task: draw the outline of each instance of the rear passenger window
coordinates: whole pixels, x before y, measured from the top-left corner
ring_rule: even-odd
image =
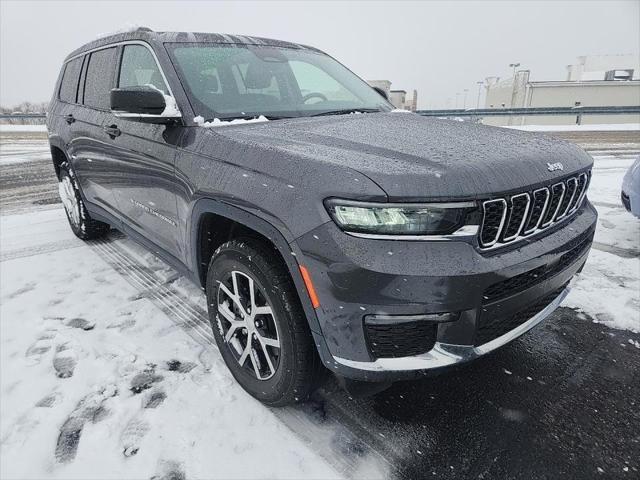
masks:
[[[86,77],[84,95],[84,104],[91,107],[108,110],[110,107],[110,91],[112,87],[112,83],[116,57],[116,48],[113,47],[93,52],[90,57]]]
[[[166,94],[169,94],[159,68],[152,53],[145,46],[139,45],[126,45],[123,52],[118,87],[125,87],[151,85],[161,90]]]
[[[64,102],[71,103],[76,103],[76,95],[79,76],[82,65],[82,56],[71,61],[66,64],[59,92],[59,99]]]

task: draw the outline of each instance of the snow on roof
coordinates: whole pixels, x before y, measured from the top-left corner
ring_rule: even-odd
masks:
[[[94,39],[94,41],[121,34],[135,32],[140,30],[143,31],[147,31],[151,32],[152,30],[146,27],[140,25],[126,22],[122,28],[115,30],[111,32],[98,34]]]
[[[260,37],[227,34],[196,32],[155,32],[149,28],[130,25],[125,29],[94,40],[76,49],[68,55],[67,59],[83,53],[89,50],[113,43],[131,40],[143,40],[152,43],[192,43],[196,42],[209,43],[257,45],[309,50],[319,53],[325,53],[316,48],[301,44],[279,40]]]

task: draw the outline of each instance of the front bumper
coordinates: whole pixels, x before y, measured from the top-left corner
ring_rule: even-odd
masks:
[[[316,311],[323,335],[315,335],[320,354],[327,367],[348,378],[367,381],[389,381],[419,377],[430,371],[448,367],[471,360],[496,349],[528,331],[547,317],[567,295],[569,282],[586,262],[598,213],[587,201],[572,219],[543,236],[489,253],[479,251],[477,246],[467,241],[415,242],[362,239],[346,235],[330,222],[296,240],[304,256],[302,261],[311,273],[321,305]],[[429,349],[419,353],[383,355],[376,354],[365,319],[372,316],[405,317],[439,314],[454,311],[456,320],[436,325],[435,341]],[[523,319],[514,324],[508,319],[519,316]]]
[[[426,353],[409,357],[391,358],[380,358],[370,362],[360,362],[334,357],[335,361],[348,368],[376,372],[396,372],[437,369],[470,361],[499,348],[525,333],[547,318],[561,303],[569,293],[570,288],[566,287],[541,311],[519,326],[496,338],[479,346],[451,344],[436,342],[433,348]]]

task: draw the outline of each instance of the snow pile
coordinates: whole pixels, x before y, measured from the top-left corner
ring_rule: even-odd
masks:
[[[571,292],[563,304],[586,313],[598,323],[602,323],[612,328],[629,330],[640,334],[640,258],[622,258],[614,254],[592,249],[588,260],[583,271],[577,276]]]
[[[403,109],[396,109],[398,108],[391,110],[390,114],[391,113],[414,113],[409,110]]]
[[[228,121],[224,121],[214,117],[213,121],[207,121],[201,116],[197,116],[193,119],[196,124],[201,127],[208,128],[218,127],[241,124],[254,123],[267,122],[269,121],[265,116],[261,115],[256,118],[248,119],[235,119]]]
[[[181,113],[177,105],[175,98],[169,95],[165,94],[165,92],[160,89],[153,84],[146,84],[144,85],[159,92],[163,95],[165,102],[165,108],[161,114],[162,117],[173,118],[177,118],[181,117]]]
[[[165,101],[165,108],[161,115],[168,118],[176,118],[181,117],[181,113],[178,107],[174,97],[167,95],[163,93]]]
[[[588,194],[589,199],[597,208],[599,215],[595,238],[596,243],[582,272],[577,278],[573,288],[564,304],[586,313],[596,321],[610,327],[640,332],[640,220],[625,211],[620,202],[620,190],[624,174],[634,161],[633,156],[619,159],[608,156],[595,156],[593,173]]]

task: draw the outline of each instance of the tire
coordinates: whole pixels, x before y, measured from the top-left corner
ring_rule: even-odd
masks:
[[[82,199],[77,181],[73,172],[68,163],[66,162],[60,166],[59,175],[59,194],[62,201],[69,224],[74,234],[79,238],[83,240],[89,240],[104,237],[109,231],[110,227],[108,224],[95,220],[91,218]]]
[[[238,383],[252,396],[269,406],[283,406],[306,400],[320,382],[324,369],[318,355],[293,282],[278,253],[272,246],[255,239],[236,239],[221,245],[213,255],[208,268],[206,288],[209,317],[217,344],[227,366]],[[254,289],[254,303],[250,301],[251,281]],[[240,323],[231,324],[230,319]],[[231,294],[238,296],[235,300]]]

